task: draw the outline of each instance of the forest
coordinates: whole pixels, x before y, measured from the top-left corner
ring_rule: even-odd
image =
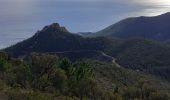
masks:
[[[115,85],[108,87],[111,89],[107,89],[107,85],[104,84],[100,81],[99,74],[109,73],[107,70],[103,70],[103,73],[96,69],[100,69],[100,65],[96,66],[94,65],[100,64],[103,66],[107,67],[110,65],[90,60],[86,60],[86,59],[73,62],[66,58],[61,59],[55,55],[35,53],[32,53],[28,59],[28,60],[24,61],[21,59],[17,59],[10,57],[7,53],[1,52],[0,55],[0,97],[4,100],[169,100],[168,95],[166,92],[160,90],[154,87],[153,83],[149,80],[143,78],[138,79],[134,82],[130,82],[134,78],[129,76],[129,82],[124,82],[128,84],[121,85],[115,81]],[[108,75],[113,75],[109,74],[104,77],[109,77],[114,78]],[[103,81],[103,83],[107,83],[107,81]],[[122,76],[117,75],[117,78]],[[123,71],[122,74],[126,74]],[[122,70],[124,69],[120,69],[120,71]]]

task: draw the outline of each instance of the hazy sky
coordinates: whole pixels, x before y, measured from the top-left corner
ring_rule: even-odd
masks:
[[[72,32],[80,32],[91,31],[93,32],[98,31],[124,18],[132,16],[142,16],[140,15],[149,16],[158,15],[170,11],[170,0],[0,0],[0,48],[8,46],[33,35],[36,31],[40,29],[44,26],[52,23],[57,22],[64,26],[65,26]]]

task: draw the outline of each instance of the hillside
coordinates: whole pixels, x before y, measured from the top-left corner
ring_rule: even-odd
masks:
[[[55,52],[74,51],[80,51],[99,50],[103,51],[104,49],[112,47],[118,43],[120,42],[117,40],[113,40],[102,37],[96,38],[84,38],[81,36],[70,32],[66,30],[66,28],[60,26],[59,24],[55,23],[48,26],[45,26],[42,30],[37,32],[35,35],[30,38],[23,41],[17,44],[12,46],[5,49],[3,50],[16,57],[20,56],[34,52]]]
[[[81,36],[74,34],[71,33],[67,31],[64,27],[59,27],[61,26],[57,23],[54,23],[54,24],[47,26],[46,26],[40,31],[39,31],[32,37],[13,46],[6,49],[7,51],[18,52],[29,52],[33,51],[38,52],[46,52],[51,51],[49,52],[60,51],[64,51],[73,50],[78,48],[82,48],[81,44],[82,38]]]
[[[74,61],[82,59],[94,59],[107,62],[111,62],[112,64],[112,58],[115,58],[115,61],[122,66],[129,69],[137,70],[145,72],[156,75],[163,78],[170,80],[169,76],[170,68],[170,47],[163,43],[150,40],[142,39],[134,39],[124,40],[120,39],[103,37],[85,38],[81,36],[68,32],[67,30],[56,23],[53,24],[48,26],[47,26],[40,31],[39,31],[32,37],[26,40],[8,48],[4,49],[4,51],[8,52],[12,57],[16,57],[23,58],[27,55],[29,55],[33,52],[43,53],[54,54],[58,55],[61,58],[67,57]]]
[[[158,42],[149,40],[137,39],[133,39],[131,40],[127,40],[123,42],[109,53],[108,54],[115,57],[116,58],[116,62],[120,64],[120,65],[125,67],[126,68],[136,70],[153,74],[169,80],[170,72],[170,48],[168,45]]]
[[[126,39],[133,38],[139,38],[152,39],[162,41],[166,41],[166,42],[170,40],[170,32],[169,28],[170,24],[170,13],[166,13],[161,15],[152,17],[147,17],[141,16],[143,17],[138,17],[128,18],[121,21],[106,28],[96,33],[92,34],[92,36],[100,36],[117,37]]]
[[[137,69],[140,68],[144,68],[156,66],[166,66],[170,65],[169,61],[170,61],[169,57],[170,55],[170,49],[169,45],[164,44],[160,42],[150,40],[138,39],[129,39],[131,40],[127,40],[118,45],[117,47],[110,52],[110,56],[111,55],[117,58],[117,61],[119,61],[119,63],[123,63],[125,67],[126,66],[128,67],[135,66],[135,64],[139,65],[135,68]]]
[[[156,77],[152,75],[137,71],[125,69],[123,67],[121,68],[118,67],[115,63],[111,64],[103,62],[95,61],[89,61],[91,65],[96,73],[96,77],[98,80],[101,86],[101,87],[105,87],[103,89],[109,90],[113,90],[113,87],[117,87],[116,86],[120,88],[128,86],[134,86],[138,82],[142,80],[146,80],[151,82],[155,88],[165,91],[169,93],[169,81],[162,79],[158,77]]]
[[[67,59],[61,59],[56,56],[47,54],[33,53],[30,55],[30,59],[27,61],[21,61],[17,59],[11,58],[6,54],[0,51],[0,69],[1,67],[0,76],[0,99],[7,100],[85,100],[126,100],[138,98],[144,100],[150,98],[150,100],[156,100],[153,98],[162,98],[159,100],[168,100],[170,86],[168,81],[157,78],[153,76],[121,68],[120,68],[114,63],[111,64],[99,61],[91,60],[87,60],[77,61],[74,63]],[[160,94],[158,95],[152,95],[154,94]]]

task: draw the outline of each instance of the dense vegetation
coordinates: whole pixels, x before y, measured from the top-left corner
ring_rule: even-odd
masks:
[[[135,99],[135,100],[139,99],[146,100],[168,100],[168,95],[164,93],[159,91],[160,89],[153,87],[155,86],[149,78],[145,78],[141,80],[136,78],[143,78],[139,76],[134,79],[130,79],[130,76],[128,76],[130,80],[123,80],[125,79],[119,80],[133,72],[126,72],[125,70],[103,63],[94,61],[94,62],[90,60],[80,61],[73,63],[69,60],[65,58],[66,59],[61,59],[56,56],[45,54],[41,54],[33,53],[30,57],[28,61],[23,61],[11,58],[5,53],[0,53],[0,98],[7,100],[131,100]],[[107,72],[108,67],[109,68],[113,69]],[[114,78],[109,75],[113,75],[116,77]],[[118,72],[120,75],[115,76]],[[159,82],[157,82],[157,87]],[[115,74],[113,73],[115,70]],[[108,81],[104,80],[107,79]]]
[[[105,61],[110,61],[107,57],[102,54],[105,53],[113,57],[115,57],[117,62],[124,67],[130,69],[137,70],[153,74],[169,80],[170,72],[170,66],[169,68],[170,62],[170,47],[163,43],[157,42],[151,40],[141,39],[132,39],[124,40],[113,38],[100,37],[90,38],[84,38],[78,35],[69,32],[64,28],[59,26],[58,24],[54,23],[54,24],[44,27],[43,30],[39,31],[32,37],[26,40],[8,48],[7,48],[3,50],[6,51],[11,55],[14,57],[20,57],[22,58],[26,56],[30,55],[31,52],[35,52],[46,53],[56,54],[60,57],[67,57],[71,59],[73,61],[75,61],[79,59],[86,58],[95,59]]]
[[[127,68],[135,70],[137,70],[150,73],[155,75],[160,76],[163,78],[170,79],[169,77],[170,67],[170,47],[167,45],[162,43],[149,40],[139,39],[131,39],[133,40],[128,40],[124,42],[118,46],[109,53],[108,54],[113,56],[115,57],[117,62],[124,67]]]
[[[106,36],[104,37],[83,37],[77,34],[71,33],[65,28],[56,23],[45,27],[40,31],[39,31],[32,37],[17,44],[2,50],[8,53],[0,52],[0,99],[7,100],[170,100],[170,47],[168,43],[170,38],[169,31],[169,20],[170,12],[156,17],[143,17],[126,19],[99,32],[94,35],[97,36]],[[91,34],[86,32],[87,36]],[[31,53],[36,52],[38,53]]]
[[[24,61],[19,60],[9,57],[6,53],[1,53],[0,60],[0,77],[1,91],[2,97],[11,100],[55,100],[53,99],[64,100],[108,100],[168,100],[168,96],[170,92],[170,83],[166,80],[170,80],[169,75],[170,77],[170,57],[170,47],[166,44],[150,40],[142,39],[133,39],[123,40],[119,39],[102,37],[88,38],[84,38],[78,35],[68,32],[65,28],[61,27],[57,24],[53,24],[49,26],[46,26],[43,30],[39,31],[32,37],[26,40],[3,50],[6,51],[13,57],[18,57],[24,59]],[[114,56],[116,60],[122,67],[122,68],[112,61]],[[84,58],[90,58],[90,60],[77,61]],[[46,53],[48,54],[41,54],[33,53],[31,52]],[[91,60],[94,59],[99,60],[100,62]],[[67,56],[70,60],[63,58]],[[129,69],[133,69],[135,71],[127,70]],[[103,62],[100,61],[107,61],[107,63]],[[147,76],[147,73],[152,74]],[[159,76],[157,77],[153,76],[151,75]],[[48,55],[53,54],[55,55]],[[58,55],[60,56],[53,56]]]

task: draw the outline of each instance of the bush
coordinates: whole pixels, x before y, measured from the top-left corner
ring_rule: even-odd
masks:
[[[26,90],[18,89],[20,88],[14,88],[16,89],[12,89],[8,90],[6,94],[7,94],[8,98],[8,100],[54,100],[54,99],[53,95],[48,94],[39,92],[35,92]]]
[[[6,68],[6,70],[5,74],[6,80],[9,85],[14,86],[18,84],[19,85],[25,88],[27,87],[31,78],[31,74],[30,69],[28,65],[21,64],[16,66],[10,65],[9,64],[8,68]]]
[[[159,92],[154,92],[156,93],[152,93],[150,96],[150,100],[168,100],[168,96],[166,94]]]
[[[67,80],[68,82],[66,74],[64,70],[58,68],[55,73],[50,76],[50,80],[55,88],[58,90],[60,90],[60,92],[65,92],[67,89]]]
[[[4,52],[0,51],[0,59],[3,59],[8,60],[9,58],[8,54],[7,54]]]
[[[123,94],[123,98],[126,100],[133,99],[140,98],[141,94],[141,92],[138,88],[134,87],[127,87],[126,89],[125,87]]]
[[[1,80],[0,81],[0,91],[5,91],[3,90],[7,89],[8,86],[6,85],[5,81]]]

